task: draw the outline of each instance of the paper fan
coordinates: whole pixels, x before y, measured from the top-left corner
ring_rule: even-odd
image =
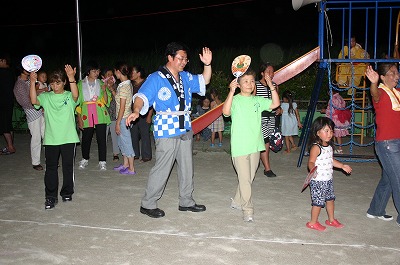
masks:
[[[22,66],[26,71],[31,72],[36,72],[41,68],[42,64],[42,59],[37,55],[28,55],[23,58],[21,62]]]
[[[303,192],[309,184],[312,178],[315,178],[317,175],[317,166],[314,166],[314,167],[308,174],[304,182],[301,192]]]
[[[237,78],[241,76],[246,72],[250,65],[251,61],[251,57],[247,55],[240,55],[235,58],[232,63],[232,74]]]

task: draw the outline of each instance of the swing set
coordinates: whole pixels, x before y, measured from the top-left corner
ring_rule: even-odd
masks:
[[[367,65],[371,65],[375,68],[379,62],[394,62],[399,63],[398,39],[400,20],[400,0],[355,0],[351,1],[337,0],[292,0],[293,7],[296,11],[302,6],[312,3],[317,5],[319,17],[318,42],[320,50],[320,57],[317,75],[299,141],[301,148],[297,166],[300,167],[304,156],[307,155],[307,142],[322,85],[325,77],[328,76],[330,99],[335,92],[343,92],[348,95],[344,99],[347,103],[345,108],[341,108],[331,105],[331,109],[344,110],[348,108],[351,112],[350,126],[348,128],[350,135],[340,146],[347,146],[345,154],[335,154],[335,158],[341,161],[352,162],[368,162],[377,161],[374,153],[368,154],[360,149],[374,145],[375,128],[372,103],[368,99],[369,84],[365,76],[365,69]],[[364,51],[372,51],[370,55],[356,58],[347,47],[351,47],[351,39],[355,33],[364,35]],[[333,59],[329,51],[333,41],[332,30],[341,33],[341,51],[348,49],[348,56],[339,57],[335,54]],[[329,20],[330,16],[338,21],[332,25]],[[395,36],[394,48],[391,49],[393,36]],[[336,80],[347,80],[339,84]],[[386,56],[381,56],[384,50]],[[347,67],[342,69],[339,67]]]

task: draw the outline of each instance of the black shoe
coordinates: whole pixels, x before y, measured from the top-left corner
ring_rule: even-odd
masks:
[[[269,171],[264,170],[264,175],[266,175],[268,177],[276,177],[276,174],[272,172],[274,171],[270,170],[267,170]]]
[[[66,195],[62,196],[62,201],[65,202],[72,201],[72,195]]]
[[[149,217],[156,218],[160,218],[164,216],[165,216],[165,212],[162,210],[158,208],[154,209],[148,209],[141,207],[140,206],[140,211],[141,213],[149,216]]]
[[[198,212],[202,212],[206,210],[206,207],[203,205],[198,205],[196,204],[190,207],[185,207],[179,206],[179,211],[185,211]]]
[[[45,203],[45,207],[46,211],[48,209],[53,209],[58,202],[58,199],[52,197],[47,197],[49,198],[46,198]]]
[[[33,165],[33,169],[40,171],[43,170],[43,166],[40,164],[36,165]]]

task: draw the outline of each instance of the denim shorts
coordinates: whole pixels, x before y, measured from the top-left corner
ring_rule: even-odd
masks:
[[[123,156],[130,157],[134,157],[135,155],[132,144],[130,129],[131,128],[127,127],[125,123],[126,119],[127,118],[122,118],[121,122],[120,123],[120,130],[121,132],[119,136],[118,134],[118,145],[121,151],[121,153]]]
[[[333,183],[333,179],[326,181],[319,181],[311,180],[310,184],[311,204],[313,206],[318,206],[323,208],[325,207],[325,203],[326,201],[335,200],[334,190]]]

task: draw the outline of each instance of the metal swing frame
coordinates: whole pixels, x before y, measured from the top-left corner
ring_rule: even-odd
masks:
[[[318,5],[318,21],[319,25],[318,30],[318,42],[320,49],[320,58],[318,70],[314,86],[304,122],[303,129],[300,136],[299,143],[301,147],[297,167],[301,166],[303,158],[307,152],[307,140],[309,136],[310,130],[324,78],[327,73],[330,86],[332,85],[330,67],[332,63],[349,63],[347,64],[360,63],[371,64],[376,68],[377,63],[382,62],[394,62],[399,63],[399,59],[390,59],[379,58],[378,49],[386,48],[389,58],[395,53],[391,48],[394,32],[399,28],[393,27],[397,14],[400,9],[400,0],[358,0],[348,1],[338,0],[334,1],[328,0],[322,0]],[[326,34],[325,29],[327,25],[329,14],[342,15],[341,36],[341,47],[343,51],[344,46],[350,47],[350,40],[353,33],[353,15],[362,12],[365,14],[365,42],[364,49],[373,51],[370,59],[365,59],[329,58],[329,47],[325,44]],[[341,161],[364,162],[376,161],[375,155],[364,156],[351,154],[337,157]],[[380,31],[386,32],[387,29],[387,39],[377,38]],[[353,110],[360,107],[356,105],[353,98],[352,102],[350,106]],[[351,135],[350,142],[344,144],[353,144],[355,139]],[[352,120],[354,127],[354,114]],[[345,38],[349,40],[345,44]],[[368,125],[367,129],[374,125]],[[331,94],[332,96],[332,87],[330,87]],[[356,128],[363,129],[356,125]],[[372,143],[363,146],[374,144]],[[349,150],[352,151],[352,146]]]

